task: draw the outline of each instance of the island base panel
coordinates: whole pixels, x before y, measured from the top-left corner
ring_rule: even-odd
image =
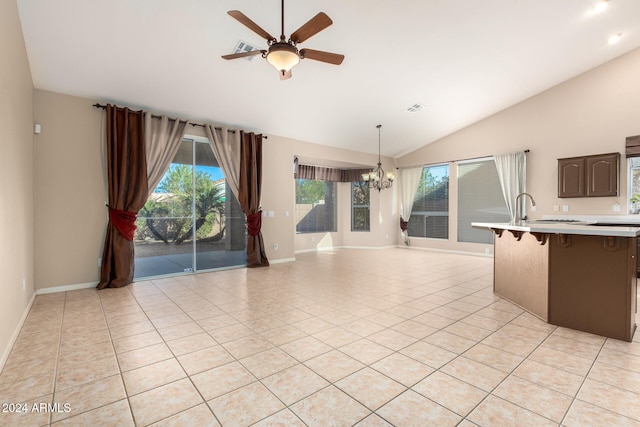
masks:
[[[595,334],[627,341],[631,341],[635,331],[637,238],[632,238],[574,235],[552,235],[550,239],[549,276],[549,323]]]
[[[523,308],[545,321],[548,321],[548,245],[542,245],[535,236],[529,233],[519,233],[515,235],[508,231],[504,231],[501,236],[496,235],[494,249],[494,292]]]

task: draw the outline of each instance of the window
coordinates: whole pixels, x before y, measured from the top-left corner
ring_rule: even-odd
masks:
[[[228,186],[207,139],[198,137],[188,137],[183,140],[170,166],[138,215],[135,239],[135,278],[199,271],[234,266],[243,266],[246,262],[246,230],[244,217],[240,205]]]
[[[414,202],[410,219],[409,218],[408,231],[410,236],[448,239],[449,199],[449,165],[443,165],[425,166],[422,173]]]
[[[368,184],[365,182],[353,182],[351,186],[351,231],[370,231],[370,190]]]
[[[337,186],[335,182],[316,180],[300,179],[296,179],[296,232],[301,233],[336,232],[336,192]]]
[[[629,167],[629,187],[628,193],[630,201],[629,210],[630,213],[638,213],[640,210],[640,157],[632,157],[628,159]],[[635,200],[637,195],[637,200]]]
[[[493,158],[479,159],[458,163],[458,242],[484,243],[491,244],[493,240],[492,231],[485,229],[479,229],[471,226],[471,222],[509,222],[510,218],[504,199],[495,164]]]

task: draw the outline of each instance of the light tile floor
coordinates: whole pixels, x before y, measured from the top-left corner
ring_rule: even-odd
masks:
[[[357,250],[301,254],[295,262],[258,269],[241,269],[139,282],[122,289],[84,290],[38,296],[0,376],[0,425],[62,426],[66,425],[298,426],[640,426],[640,342],[628,343],[548,325],[492,293],[492,259],[403,249]]]

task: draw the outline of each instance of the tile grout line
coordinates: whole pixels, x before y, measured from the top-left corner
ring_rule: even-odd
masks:
[[[137,425],[130,400],[130,398],[124,378],[123,372],[118,358],[118,354],[116,350],[113,338],[109,324],[106,314],[102,296],[98,290],[97,294],[100,304],[107,329],[109,335],[111,347],[118,367],[119,374],[123,389],[124,389],[128,407],[129,407],[129,413],[135,425]],[[126,289],[129,294],[133,297],[129,289]]]
[[[64,299],[62,305],[62,313],[60,325],[60,334],[58,342],[58,347],[57,351],[56,364],[54,370],[53,380],[52,403],[55,403],[56,399],[57,390],[57,380],[61,354],[62,343],[64,327],[64,319],[66,310],[67,298],[67,292],[64,292]],[[53,413],[49,413],[49,425],[51,426],[53,422]]]
[[[219,424],[223,425],[218,418],[208,405],[206,400],[200,391],[193,382],[191,375],[189,375],[172,349],[171,349],[153,321],[148,315],[145,309],[141,306],[139,301],[133,293],[132,296],[143,312],[153,327],[155,331],[160,337],[171,353],[178,364],[185,374],[185,378],[187,378],[202,400],[204,404]],[[174,304],[187,316],[193,321],[198,323],[187,313],[168,295],[152,281],[150,281],[154,287],[169,299]],[[186,408],[175,414],[172,414],[160,420],[155,421],[154,423],[167,419],[191,409],[199,405],[199,404],[192,407]],[[179,381],[180,379],[168,383],[153,388],[157,388]],[[146,390],[137,394],[141,394],[151,390]],[[161,316],[165,318],[169,316]],[[215,338],[211,337],[216,342]],[[144,366],[150,366],[149,364]],[[127,397],[129,398],[128,392]]]

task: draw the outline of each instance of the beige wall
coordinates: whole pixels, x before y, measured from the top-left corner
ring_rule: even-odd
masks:
[[[624,157],[625,136],[640,135],[640,48],[585,73],[451,135],[398,159],[398,167],[438,163],[530,149],[527,159],[527,190],[537,201],[537,212],[530,214],[531,218],[538,218],[545,214],[564,214],[553,210],[554,205],[569,205],[569,214],[591,215],[614,215],[613,206],[618,202],[622,207],[621,215],[626,213],[628,196],[626,161]],[[604,153],[622,152],[620,197],[558,199],[557,194],[557,158]],[[484,252],[487,245],[456,243],[457,184],[455,164],[451,163],[450,240],[446,241],[412,238],[412,246]]]
[[[103,112],[91,106],[95,101],[36,89],[34,97],[34,120],[41,125],[42,133],[34,137],[35,221],[34,226],[36,238],[35,257],[36,261],[35,278],[38,289],[70,285],[97,283],[99,279],[98,259],[102,254],[102,246],[107,219],[106,203],[107,199],[106,187],[103,169],[101,132]]]
[[[0,51],[2,55],[0,62],[0,155],[0,268],[2,275],[0,287],[0,370],[5,361],[22,318],[34,293],[34,249],[33,216],[34,209],[33,194],[33,85],[17,7],[15,0],[1,0],[0,5]]]

